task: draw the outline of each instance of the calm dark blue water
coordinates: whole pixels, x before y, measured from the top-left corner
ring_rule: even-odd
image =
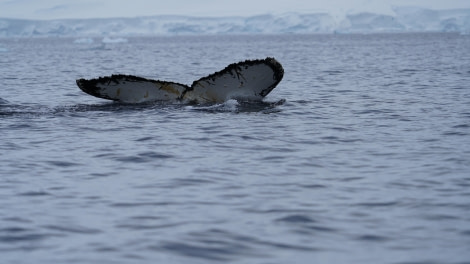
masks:
[[[306,35],[131,38],[111,41],[58,38],[32,39],[0,39],[0,263],[424,263],[470,263],[470,37],[454,34],[389,34],[385,35]],[[75,79],[122,73],[188,84],[235,61],[273,56],[284,65],[285,78],[263,103],[229,102],[218,105],[123,105],[91,97],[76,88]]]

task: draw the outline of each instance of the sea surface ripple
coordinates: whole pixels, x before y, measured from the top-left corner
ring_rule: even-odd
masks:
[[[190,36],[134,38],[103,42],[99,39],[46,38],[0,39],[0,207],[0,254],[2,263],[268,263],[470,263],[470,36],[454,34],[372,34],[361,35]],[[232,100],[217,105],[188,105],[155,103],[139,105],[118,104],[86,95],[76,87],[74,80],[120,73],[189,84],[234,62],[272,56],[284,64],[285,78],[263,102],[240,102]]]

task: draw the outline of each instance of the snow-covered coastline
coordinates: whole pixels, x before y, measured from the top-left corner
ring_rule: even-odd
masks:
[[[272,14],[244,17],[202,17],[180,16],[160,16],[125,18],[82,19],[40,20],[31,20],[0,18],[0,37],[4,38],[13,37],[42,37],[53,36],[76,37],[101,37],[105,36],[114,37],[139,36],[187,35],[248,34],[272,34],[295,33],[300,34],[323,33],[384,33],[407,32],[456,32],[464,34],[470,33],[470,9],[433,10],[424,8],[412,7],[393,7],[394,15],[388,15],[372,13],[360,13],[350,14],[340,17],[327,13],[314,13],[308,14],[296,13]]]

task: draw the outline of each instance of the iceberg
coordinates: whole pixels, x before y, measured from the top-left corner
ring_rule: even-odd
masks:
[[[361,33],[394,32],[402,32],[406,30],[406,27],[399,22],[395,17],[391,16],[378,14],[368,13],[359,13],[361,14],[347,15],[346,18],[342,22],[340,26],[336,30],[336,32],[349,33]]]
[[[95,41],[91,38],[78,38],[80,39],[76,39],[74,42],[74,43],[79,44],[93,44],[94,42]]]
[[[436,10],[424,9],[416,7],[395,7],[393,9],[396,14],[396,18],[405,26],[407,31],[426,31],[449,32],[470,33],[470,9],[440,10]]]
[[[127,43],[128,41],[127,39],[123,38],[115,38],[105,37],[102,39],[102,43],[110,44],[123,43]]]
[[[13,37],[47,37],[51,36],[85,38],[97,37],[105,40],[102,42],[124,41],[123,37],[140,36],[185,35],[254,34],[284,34],[288,33],[301,34],[324,33],[376,33],[399,32],[456,32],[464,34],[470,33],[470,9],[435,10],[417,7],[392,7],[393,14],[365,13],[354,13],[341,16],[325,13],[313,13],[307,14],[299,13],[269,14],[245,17],[201,17],[179,16],[160,16],[125,18],[88,19],[34,20],[0,18],[0,37],[4,38]]]

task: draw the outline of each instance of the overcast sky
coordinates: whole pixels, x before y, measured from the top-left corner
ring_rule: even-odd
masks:
[[[415,6],[436,9],[470,8],[470,0],[0,0],[0,17],[7,18],[40,19],[87,18],[127,17],[161,15],[179,15],[202,16],[246,16],[270,13],[300,12],[304,13],[321,12],[326,12],[336,15],[343,15],[348,13],[369,12],[392,14],[391,6]]]

